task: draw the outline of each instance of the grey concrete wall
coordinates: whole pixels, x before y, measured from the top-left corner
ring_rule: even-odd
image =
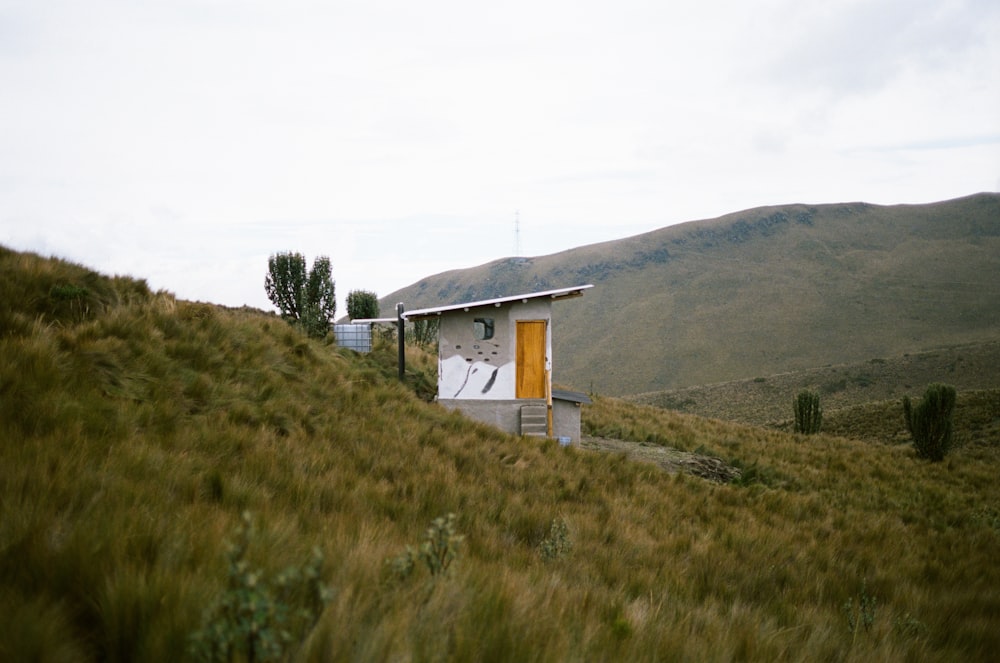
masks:
[[[498,400],[444,399],[439,399],[439,403],[448,409],[461,411],[464,415],[474,420],[494,426],[505,432],[520,435],[520,409],[522,405],[535,404],[546,404],[543,399]]]
[[[516,435],[520,435],[520,408],[524,405],[545,405],[545,399],[495,400],[442,399],[437,401],[446,408],[459,411],[471,419],[494,426],[503,431]],[[581,436],[581,408],[578,404],[565,401],[553,400],[553,437],[557,439],[561,437],[569,437],[572,444],[578,444]]]
[[[572,444],[579,444],[581,436],[581,419],[582,409],[579,403],[559,400],[553,400],[553,430],[555,438],[565,437],[569,437]]]

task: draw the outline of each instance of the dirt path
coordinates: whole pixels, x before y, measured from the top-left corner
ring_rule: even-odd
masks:
[[[737,468],[729,465],[720,459],[652,444],[589,436],[583,436],[579,448],[608,453],[623,453],[629,458],[636,461],[653,463],[670,473],[683,472],[718,483],[727,483],[737,480],[741,477],[741,471]]]

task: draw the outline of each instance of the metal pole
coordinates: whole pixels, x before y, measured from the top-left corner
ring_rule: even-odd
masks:
[[[553,401],[552,388],[551,371],[547,369],[545,372],[545,391],[547,411],[547,438],[554,438],[553,421]]]
[[[405,331],[404,326],[405,322],[403,317],[404,307],[404,303],[397,303],[396,307],[397,315],[398,351],[398,376],[400,381],[404,381],[405,375]]]

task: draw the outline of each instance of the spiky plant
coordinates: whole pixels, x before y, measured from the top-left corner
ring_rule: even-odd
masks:
[[[804,390],[797,395],[794,403],[795,425],[795,431],[804,434],[814,434],[819,432],[822,424],[822,409],[820,405],[820,398],[818,394],[812,391]]]
[[[941,462],[952,446],[952,416],[956,399],[956,389],[952,386],[939,383],[935,383],[928,386],[921,401],[914,406],[907,395],[903,400],[904,416],[907,428],[913,439],[914,446],[918,456],[935,462]]]

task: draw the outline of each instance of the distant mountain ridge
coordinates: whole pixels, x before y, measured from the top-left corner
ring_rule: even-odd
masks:
[[[558,305],[554,312],[555,380],[574,387],[614,396],[685,387],[901,354],[939,346],[1000,339],[1000,194],[983,193],[933,204],[884,206],[861,203],[768,206],[671,226],[643,234],[533,258],[505,258],[475,267],[436,274],[386,296],[382,304],[402,301],[411,309],[588,283],[597,286],[582,298]]]

